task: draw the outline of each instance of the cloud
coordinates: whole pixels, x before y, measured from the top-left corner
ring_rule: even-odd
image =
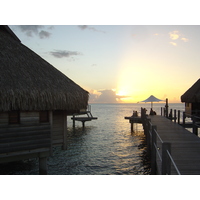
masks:
[[[47,32],[48,31],[43,31],[43,30],[39,32],[39,36],[41,39],[50,37],[51,33]]]
[[[182,41],[187,42],[190,40],[186,38],[181,38]]]
[[[21,31],[25,33],[28,37],[33,37],[34,35],[38,36],[42,39],[50,37],[51,33],[44,30],[40,30],[45,28],[45,26],[41,25],[20,25],[17,27],[19,27]],[[52,25],[51,28],[52,30]]]
[[[179,31],[173,31],[169,33],[171,39],[173,40],[177,40],[180,36]]]
[[[44,27],[45,26],[39,25],[19,25],[19,27],[21,31],[26,33],[27,36],[32,37],[33,35],[31,34],[35,33],[33,34],[38,34],[39,30],[40,29]]]
[[[85,29],[91,30],[96,32],[100,32],[105,33],[105,31],[97,30],[96,28],[86,25],[78,25],[78,29],[79,28],[82,30],[87,30]]]
[[[102,93],[101,94],[98,99],[98,102],[105,103],[117,103],[116,97],[117,97],[115,92],[112,90],[105,90],[101,91],[98,91]]]
[[[121,98],[125,98],[129,96],[116,95],[116,92],[112,90],[102,90],[98,91],[94,90],[91,90],[90,93],[90,100],[89,98],[90,103],[118,103],[122,102]]]
[[[176,46],[178,45],[174,42],[170,42],[170,44],[174,45],[172,46]]]
[[[71,51],[59,50],[54,50],[56,51],[51,51],[50,54],[57,58],[61,58],[65,57],[68,58],[72,56],[74,56],[83,55],[79,52],[75,51]]]
[[[179,31],[173,31],[169,33],[169,35],[171,40],[175,40],[180,41],[180,40],[184,42],[188,42],[189,40],[189,39],[185,37],[181,37],[182,35],[183,34],[179,33]],[[175,42],[170,42],[171,45],[176,46],[177,46],[177,43]]]
[[[78,25],[79,28],[83,30],[87,29],[89,27],[86,25]]]

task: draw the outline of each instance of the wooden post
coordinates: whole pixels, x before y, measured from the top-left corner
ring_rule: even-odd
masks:
[[[50,155],[53,156],[53,136],[52,138],[53,132],[53,111],[49,111],[49,115],[50,127],[50,136],[51,144],[50,151]]]
[[[157,171],[156,167],[157,169],[156,164],[157,166],[156,161],[156,152],[157,154],[156,149],[156,147],[155,147],[157,144],[157,137],[156,132],[157,128],[156,126],[152,126],[152,140],[151,145],[152,143],[151,152],[151,175],[156,175],[156,169]]]
[[[146,134],[147,142],[147,156],[148,154],[150,157],[151,147],[150,141],[151,142],[150,140],[151,136],[150,138],[150,133],[152,126],[151,128],[150,121],[152,120],[148,119],[147,120],[147,128],[146,132],[147,136]]]
[[[166,118],[168,118],[168,98],[166,98],[166,106],[165,104],[166,110]]]
[[[172,121],[173,116],[172,111],[172,109],[170,109],[170,111],[169,116],[168,116],[171,121]]]
[[[165,142],[163,143],[162,144],[162,175],[168,175],[166,174],[170,175],[171,173],[171,161],[168,155],[167,150],[171,155],[171,143]]]
[[[85,121],[82,121],[82,127],[84,130],[85,126]]]
[[[63,112],[63,150],[66,150],[67,148],[67,113],[65,112]]]
[[[147,117],[145,115],[144,108],[142,114],[143,112],[142,117],[143,124],[144,134],[147,135]]]
[[[185,120],[186,116],[185,112],[183,112],[183,127],[185,127]]]
[[[161,116],[163,115],[163,111],[162,113],[163,109],[161,106]]]
[[[192,117],[193,123],[193,133],[196,135],[198,135],[198,128],[196,124],[196,117],[194,116]]]
[[[178,124],[180,124],[180,110],[178,110]]]
[[[176,124],[176,108],[174,111],[174,121]]]
[[[73,115],[73,128],[75,128],[75,115]]]
[[[130,120],[131,126],[131,132],[134,132],[133,128],[134,124],[132,121],[133,120]]]
[[[47,175],[47,157],[39,157],[39,174],[42,175]]]

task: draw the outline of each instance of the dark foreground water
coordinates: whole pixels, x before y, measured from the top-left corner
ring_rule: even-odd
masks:
[[[146,156],[146,147],[144,133],[141,125],[139,124],[134,127],[134,133],[131,133],[130,128],[130,123],[123,117],[132,115],[132,111],[135,110],[140,111],[141,104],[96,104],[92,106],[92,115],[99,118],[96,121],[86,122],[84,131],[82,128],[82,124],[77,121],[75,131],[72,127],[72,123],[70,117],[68,117],[68,147],[66,151],[58,147],[54,149],[52,157],[48,158],[48,174],[51,175],[128,175],[149,174],[150,171],[148,158]],[[0,165],[0,174],[5,174],[34,175],[38,174],[38,159],[31,159],[28,160]],[[157,104],[153,106],[159,115],[161,104]],[[182,105],[177,104],[182,110]],[[149,107],[144,104],[141,105],[148,108]]]

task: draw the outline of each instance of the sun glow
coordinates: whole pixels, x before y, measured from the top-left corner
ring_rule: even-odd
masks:
[[[125,97],[122,99],[121,100],[125,103],[137,103],[137,102],[142,100],[142,98],[143,94],[144,96],[142,84],[143,85],[142,81],[141,72],[135,67],[127,63],[126,67],[124,67],[121,69],[116,92],[117,95],[121,95]]]
[[[116,94],[121,95],[126,97],[120,100],[124,101],[122,102],[129,103],[136,103],[141,101],[145,99],[149,96],[153,94],[159,97],[162,98],[163,95],[160,97],[160,92],[164,92],[163,91],[160,86],[161,80],[159,80],[159,76],[155,78],[155,72],[158,71],[156,63],[152,64],[144,61],[135,59],[127,59],[127,61],[122,62],[122,66],[119,73],[119,77],[116,92]]]

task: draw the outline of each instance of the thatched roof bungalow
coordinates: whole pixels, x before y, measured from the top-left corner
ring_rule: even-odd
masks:
[[[0,163],[24,158],[28,158],[32,155],[33,156],[46,157],[53,144],[54,145],[61,145],[65,146],[66,124],[66,116],[77,112],[81,109],[87,109],[89,93],[82,88],[54,67],[34,52],[24,45],[23,45],[19,39],[11,30],[8,26],[0,26],[0,109]],[[19,157],[17,152],[21,152]]]
[[[87,107],[88,99],[88,92],[83,89],[55,68],[50,64],[20,42],[20,40],[12,35],[7,31],[8,27],[1,26],[0,31],[1,36],[0,39],[0,95],[0,111],[21,110],[64,110],[68,111],[73,110],[79,110]]]
[[[199,79],[181,96],[181,101],[184,102],[185,102],[185,110],[187,115],[189,116],[194,114],[198,114],[199,116],[200,112],[200,79]]]

